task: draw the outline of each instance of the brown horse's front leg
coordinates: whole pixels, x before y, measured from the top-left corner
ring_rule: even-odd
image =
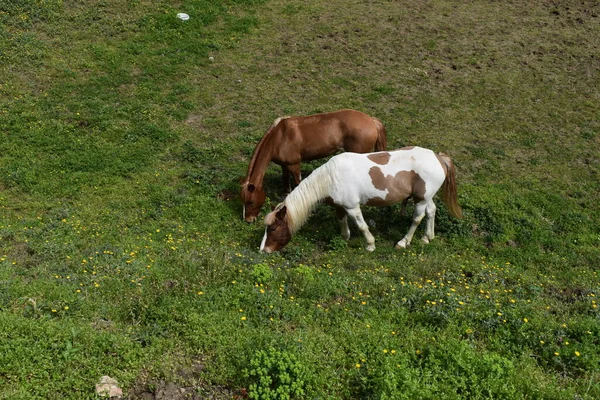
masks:
[[[290,171],[286,165],[282,165],[282,179],[283,193],[286,195],[290,193],[291,192],[290,175]]]
[[[292,175],[296,186],[300,184],[301,178],[301,173],[300,164],[294,164],[292,165],[288,165],[288,168]]]

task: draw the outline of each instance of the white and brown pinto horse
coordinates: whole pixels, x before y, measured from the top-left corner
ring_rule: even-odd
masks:
[[[271,161],[281,166],[283,171],[283,189],[285,193],[290,193],[290,173],[293,177],[296,185],[301,182],[300,161],[308,161],[326,157],[334,154],[340,150],[359,153],[386,150],[386,130],[379,120],[356,110],[345,109],[333,112],[306,116],[298,116],[277,118],[255,148],[248,169],[247,175],[241,182],[241,190],[240,194],[243,204],[243,218],[248,222],[252,222],[256,219],[265,200],[266,194],[262,187],[265,171]]]
[[[412,223],[406,235],[396,244],[396,248],[404,248],[409,245],[416,229],[423,218],[427,216],[426,232],[423,241],[427,243],[434,238],[434,222],[436,207],[432,198],[441,187],[444,202],[452,215],[458,218],[462,218],[462,211],[457,201],[456,174],[454,165],[447,155],[418,147],[410,147],[399,150],[367,154],[345,153],[332,157],[328,162],[316,169],[291,192],[284,201],[265,217],[266,230],[259,250],[269,253],[279,250],[289,242],[294,234],[307,220],[314,207],[323,199],[336,207],[343,237],[347,240],[351,237],[346,216],[350,215],[366,238],[368,251],[375,250],[375,240],[370,232],[361,212],[360,205],[385,206],[400,202],[410,197],[414,200],[415,206]]]

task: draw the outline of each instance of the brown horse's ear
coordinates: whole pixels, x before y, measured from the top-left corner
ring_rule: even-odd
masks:
[[[277,213],[276,215],[278,219],[284,219],[284,218],[286,215],[287,211],[287,207],[285,206],[283,206]]]
[[[253,192],[255,189],[255,185],[251,184],[248,184],[247,188],[249,192]]]

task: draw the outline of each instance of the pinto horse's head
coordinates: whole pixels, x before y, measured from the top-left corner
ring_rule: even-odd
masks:
[[[262,187],[253,185],[255,184],[247,181],[242,184],[240,195],[243,205],[243,218],[245,221],[250,223],[255,221],[265,201],[266,195]]]
[[[279,250],[285,246],[291,239],[292,235],[289,225],[287,210],[285,205],[280,204],[277,208],[265,217],[265,223],[266,227],[264,236],[261,243],[260,248],[261,252],[271,253]]]

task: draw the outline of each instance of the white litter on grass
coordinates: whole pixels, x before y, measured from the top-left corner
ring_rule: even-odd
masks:
[[[189,18],[190,18],[188,14],[184,13],[178,13],[177,16],[180,20],[185,21],[189,20]]]
[[[118,386],[118,382],[114,379],[108,376],[102,376],[100,382],[96,386],[96,392],[99,396],[112,398],[116,398],[120,399],[123,395],[122,389]]]

